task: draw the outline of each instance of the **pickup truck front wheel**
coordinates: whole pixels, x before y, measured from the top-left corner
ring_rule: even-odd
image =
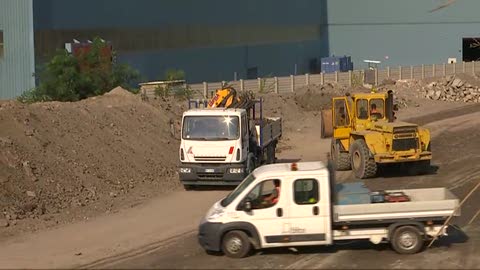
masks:
[[[424,240],[420,231],[417,227],[413,226],[404,226],[397,228],[394,232],[392,236],[391,243],[392,247],[397,253],[402,254],[413,254],[419,252],[422,248],[424,244]]]
[[[235,258],[242,258],[248,255],[251,250],[251,244],[249,240],[248,236],[244,231],[234,230],[236,231],[231,231],[225,234],[222,241],[222,250],[224,254],[228,257]]]

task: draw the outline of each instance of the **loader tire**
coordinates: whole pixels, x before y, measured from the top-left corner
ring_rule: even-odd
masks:
[[[374,159],[370,157],[370,151],[367,146],[363,139],[358,139],[351,146],[350,150],[352,169],[356,177],[361,178],[359,179],[371,178],[375,176],[377,172],[377,165]]]
[[[349,153],[341,152],[339,142],[335,140],[332,140],[331,149],[331,154],[333,158],[335,166],[336,171],[344,171],[351,170],[352,166],[351,165],[351,161]]]
[[[431,164],[430,160],[421,160],[423,161],[409,162],[407,172],[410,176],[421,175],[427,174],[430,172]]]

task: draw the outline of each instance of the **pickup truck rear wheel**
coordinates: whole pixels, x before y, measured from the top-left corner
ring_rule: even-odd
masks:
[[[370,178],[375,176],[377,172],[377,165],[374,159],[370,157],[370,151],[367,146],[363,139],[357,139],[352,145],[350,149],[351,160],[352,168],[356,177],[363,179],[366,178]]]
[[[397,253],[402,254],[413,254],[419,252],[422,248],[424,244],[424,240],[420,231],[417,227],[413,226],[404,226],[397,228],[394,232],[392,236],[391,243],[392,247]]]
[[[248,236],[244,231],[234,230],[236,231],[231,231],[226,234],[225,235],[222,240],[222,250],[224,254],[228,257],[235,258],[241,258],[246,257],[251,250],[251,244],[249,240]]]

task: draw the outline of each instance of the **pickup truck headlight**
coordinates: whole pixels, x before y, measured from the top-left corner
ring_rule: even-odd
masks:
[[[180,173],[188,174],[192,172],[191,168],[180,168]]]
[[[244,173],[244,169],[242,168],[230,168],[229,171],[231,174],[239,174]]]
[[[219,218],[223,216],[225,212],[223,208],[217,208],[213,210],[207,218],[207,220],[214,220]]]

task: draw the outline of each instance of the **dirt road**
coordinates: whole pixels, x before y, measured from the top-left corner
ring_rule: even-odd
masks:
[[[197,243],[195,232],[190,234],[170,245],[136,258],[127,259],[107,266],[118,269],[135,268],[217,268],[221,269],[230,268],[250,269],[255,268],[317,269],[322,268],[377,268],[394,269],[417,268],[438,268],[451,269],[453,268],[480,268],[480,252],[476,248],[480,243],[480,219],[468,226],[468,222],[476,212],[480,203],[480,197],[477,193],[462,209],[462,216],[453,222],[462,227],[462,231],[451,228],[449,237],[437,242],[430,250],[411,256],[401,256],[393,252],[388,245],[375,246],[367,241],[350,243],[332,247],[319,247],[301,248],[297,252],[287,249],[277,249],[261,251],[254,256],[239,260],[218,256],[207,255]],[[370,188],[377,189],[398,187],[411,188],[446,186],[462,199],[480,179],[477,165],[480,161],[480,153],[471,147],[480,145],[480,137],[476,136],[480,129],[480,106],[469,106],[462,109],[455,109],[432,115],[426,115],[416,120],[427,125],[432,131],[435,155],[433,164],[435,169],[430,175],[410,177],[398,172],[365,181]],[[322,156],[319,150],[313,150],[309,144],[301,144],[297,149],[301,153],[298,157],[293,154],[295,148],[281,154],[285,160],[314,160]],[[355,181],[350,172],[339,174],[339,181]],[[312,139],[316,136],[312,131],[301,135],[299,139],[303,141]],[[328,149],[328,140],[322,140],[321,144],[322,150]],[[107,265],[97,265],[97,267],[104,267]]]

